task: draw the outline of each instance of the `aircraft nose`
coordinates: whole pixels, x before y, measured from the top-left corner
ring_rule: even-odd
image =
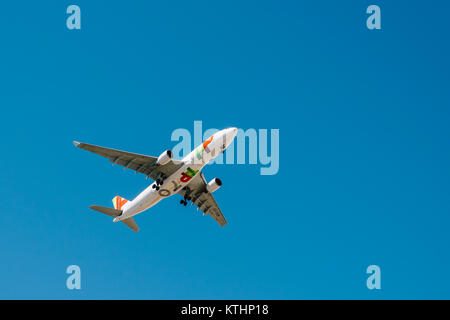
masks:
[[[234,139],[237,134],[238,130],[237,128],[233,127],[229,128],[227,128],[225,132],[226,146],[228,146]]]
[[[230,135],[234,138],[236,136],[238,129],[235,127],[230,127],[232,128],[228,128]]]

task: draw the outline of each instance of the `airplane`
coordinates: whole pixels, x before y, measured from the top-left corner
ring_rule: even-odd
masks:
[[[124,167],[146,175],[146,179],[150,178],[155,181],[131,201],[119,196],[114,197],[112,201],[114,208],[93,205],[89,208],[113,217],[113,222],[121,221],[135,232],[140,230],[132,217],[152,207],[160,201],[177,193],[184,197],[179,203],[186,206],[189,200],[194,204],[205,214],[209,215],[221,226],[225,226],[227,222],[216,202],[212,194],[223,184],[219,178],[214,178],[208,184],[201,170],[206,165],[226,149],[233,142],[238,130],[235,126],[216,132],[181,160],[174,160],[172,150],[166,150],[158,157],[149,156],[117,150],[75,141],[72,141],[76,147],[89,151],[109,159],[114,164],[118,164]]]

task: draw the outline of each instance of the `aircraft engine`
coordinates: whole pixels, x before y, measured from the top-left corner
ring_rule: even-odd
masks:
[[[222,181],[218,178],[214,178],[207,184],[206,188],[208,192],[212,193],[218,189],[219,189],[222,184]]]
[[[156,163],[159,165],[165,165],[170,162],[173,156],[173,154],[171,150],[166,150],[159,156]]]

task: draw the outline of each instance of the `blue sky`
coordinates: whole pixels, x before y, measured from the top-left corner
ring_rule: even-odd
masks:
[[[450,298],[448,243],[450,175],[449,133],[450,72],[447,13],[450,8],[445,2],[369,1],[225,1],[139,1],[112,3],[108,1],[17,1],[3,4],[0,13],[0,104],[2,112],[0,192],[3,198],[0,219],[0,298],[47,299],[374,299]],[[202,120],[204,129],[232,127],[280,130],[280,170],[276,176],[260,176],[258,165],[213,165],[204,169],[206,178],[220,177],[225,185],[214,195],[229,223],[224,229],[191,207],[181,207],[174,196],[135,218],[142,230],[137,234],[88,208],[90,204],[109,205],[116,194],[131,199],[150,183],[144,177],[111,165],[107,160],[73,147],[72,139],[154,156],[177,144],[169,139],[176,128],[193,129],[193,121]],[[66,28],[66,7],[74,3],[81,7],[82,30],[71,31]],[[367,30],[365,9],[372,3],[381,6],[382,30]],[[79,264],[82,274],[82,290],[66,290],[66,266]],[[365,269],[373,263],[381,267],[381,290],[367,290]]]

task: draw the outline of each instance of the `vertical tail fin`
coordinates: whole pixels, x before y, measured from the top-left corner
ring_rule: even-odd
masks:
[[[117,210],[122,210],[123,205],[125,205],[128,201],[128,200],[119,196],[117,196],[112,199],[112,200],[114,207]]]
[[[112,199],[112,200],[114,207],[117,210],[122,210],[122,208],[128,201],[128,200],[119,196],[117,196]],[[138,232],[139,230],[139,228],[136,223],[132,217],[120,221],[122,222],[127,226],[133,230],[133,231]]]
[[[89,207],[92,209],[108,215],[115,218],[114,221],[122,214],[122,207],[129,201],[119,196],[115,196],[112,201],[115,209],[94,205]],[[139,231],[139,228],[136,223],[132,217],[130,217],[120,221],[123,222],[123,223],[134,231],[137,232]]]

